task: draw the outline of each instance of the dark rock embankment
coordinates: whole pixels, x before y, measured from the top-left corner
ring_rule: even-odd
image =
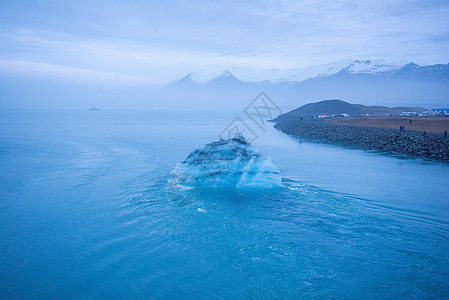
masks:
[[[330,124],[320,120],[314,121],[295,121],[278,122],[274,127],[284,133],[297,136],[314,139],[326,142],[351,145],[373,150],[379,150],[389,152],[398,153],[440,160],[449,162],[449,139],[442,136],[430,134],[425,134],[421,132],[405,131],[400,131],[394,129]]]

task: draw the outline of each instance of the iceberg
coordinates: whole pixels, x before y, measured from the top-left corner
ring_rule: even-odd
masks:
[[[241,133],[234,137],[226,140],[222,139],[218,141],[207,144],[191,152],[183,162],[177,164],[176,168],[172,172],[175,176],[174,180],[177,184],[181,184],[186,187],[204,186],[217,187],[244,188],[274,188],[282,186],[282,179],[279,170],[269,157],[264,158],[261,153],[254,149]]]

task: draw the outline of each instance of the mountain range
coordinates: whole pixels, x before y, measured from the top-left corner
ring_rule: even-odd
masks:
[[[326,65],[284,70],[270,70],[256,71],[248,69],[235,67],[219,72],[200,71],[192,72],[161,87],[160,90],[167,96],[181,97],[195,99],[207,99],[204,104],[232,99],[233,105],[251,101],[260,91],[266,92],[279,106],[287,108],[298,107],[299,104],[327,99],[343,99],[353,102],[367,104],[402,106],[422,106],[430,108],[447,105],[449,101],[449,64],[441,64],[422,66],[412,63],[402,63],[396,64],[379,61],[343,60]]]
[[[364,61],[347,59],[349,60],[342,60],[323,65],[319,65],[303,68],[295,68],[286,70],[272,69],[258,71],[247,68],[232,67],[227,70],[213,71],[200,70],[192,72],[181,78],[173,81],[168,84],[173,84],[190,82],[194,84],[203,84],[220,77],[232,75],[239,80],[249,83],[262,82],[278,83],[287,82],[300,82],[310,78],[330,76],[339,72],[345,70],[353,74],[379,74],[390,75],[407,66],[407,63],[389,63],[383,60],[377,60],[373,61],[369,60]]]

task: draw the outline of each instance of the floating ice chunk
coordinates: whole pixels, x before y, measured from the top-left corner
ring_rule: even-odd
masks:
[[[227,140],[222,140],[208,144],[191,152],[184,162],[177,164],[176,168],[173,170],[176,180],[184,185],[191,186],[199,185],[223,187],[250,188],[272,188],[282,186],[279,169],[272,162],[270,157],[263,158],[260,152],[252,148],[251,144],[240,134],[235,137]]]

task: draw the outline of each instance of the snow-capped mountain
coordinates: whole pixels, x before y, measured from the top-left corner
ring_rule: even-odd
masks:
[[[403,106],[444,107],[449,103],[449,64],[422,66],[412,63],[391,63],[381,60],[370,61],[348,60],[343,60],[325,65],[285,70],[264,70],[260,71],[244,68],[234,67],[216,72],[196,71],[166,85],[161,89],[160,98],[189,99],[213,107],[218,103],[239,103],[251,99],[262,90],[280,101],[278,106],[295,107],[302,103],[327,99],[342,99],[350,102],[366,104],[380,104],[394,106]]]
[[[349,66],[345,68],[349,73],[354,74],[359,74],[359,73],[379,75],[381,74],[386,75],[391,75],[396,71],[403,68],[408,64],[394,64],[388,63],[383,60],[378,60],[374,61],[366,60],[367,61],[354,60]]]
[[[352,74],[381,74],[385,75],[390,74],[405,67],[408,64],[402,63],[389,63],[383,60],[368,60],[364,61],[347,59],[338,61],[323,65],[314,66],[303,68],[295,68],[286,70],[274,69],[261,70],[259,71],[247,68],[236,67],[232,67],[226,70],[211,71],[201,70],[189,73],[183,77],[173,81],[169,84],[183,84],[187,82],[194,84],[205,84],[218,78],[218,77],[231,76],[238,80],[249,83],[260,82],[282,83],[283,82],[300,82],[310,78],[330,76],[345,70]]]
[[[236,87],[241,86],[246,84],[244,82],[240,80],[230,72],[226,70],[224,72],[205,83],[206,86],[211,87],[232,87],[230,86]]]

